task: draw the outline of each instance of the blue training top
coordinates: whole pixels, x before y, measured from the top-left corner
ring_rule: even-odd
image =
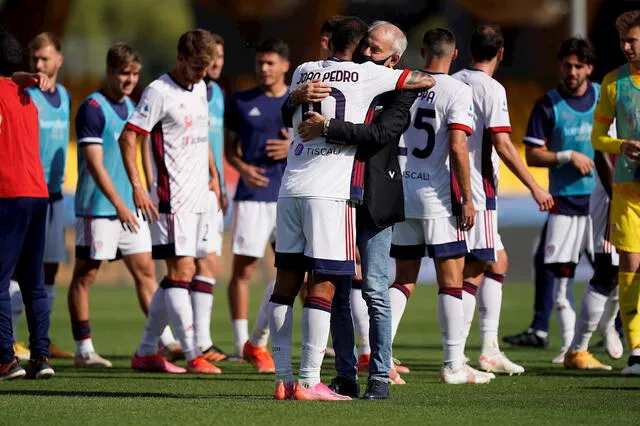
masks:
[[[79,110],[76,119],[76,131],[79,148],[89,144],[101,144],[103,152],[103,163],[120,197],[131,210],[135,210],[133,199],[133,190],[125,170],[118,142],[119,137],[125,125],[135,108],[133,103],[128,97],[122,102],[116,102],[108,98],[100,92],[95,92],[84,101]],[[78,149],[78,181],[75,199],[75,216],[107,217],[116,217],[116,210],[109,200],[103,193],[90,173],[83,149]]]
[[[271,180],[266,188],[248,188],[240,178],[235,195],[234,200],[239,201],[249,200],[253,201],[276,202],[286,164],[286,159],[275,161],[269,158],[266,151],[266,143],[268,139],[282,139],[281,131],[284,127],[281,115],[281,107],[287,97],[287,93],[281,97],[267,97],[260,88],[256,87],[252,89],[235,93],[232,97],[229,106],[227,118],[227,127],[238,135],[242,152],[242,159],[247,163],[265,169],[265,176]]]
[[[36,104],[39,115],[39,133],[40,157],[43,167],[48,188],[49,194],[52,195],[61,193],[65,170],[70,128],[70,98],[66,89],[61,84],[56,84],[54,92],[42,92],[38,87],[31,87],[26,90]]]

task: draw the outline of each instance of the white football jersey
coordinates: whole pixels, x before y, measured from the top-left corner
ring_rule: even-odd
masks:
[[[502,85],[483,71],[472,69],[463,69],[452,76],[472,87],[474,110],[474,132],[468,139],[470,157],[472,193],[474,205],[477,210],[496,210],[497,194],[500,160],[491,140],[490,133],[511,132],[511,127],[507,104],[506,91]]]
[[[406,161],[401,158],[405,204],[405,214],[407,218],[425,219],[447,217],[460,214],[461,204],[461,193],[450,167],[450,148],[449,129],[463,130],[469,136],[473,131],[473,106],[471,88],[467,85],[446,74],[432,74],[436,81],[436,85],[428,91],[420,93],[411,108],[411,123],[402,136],[400,154],[406,154]]]
[[[173,214],[180,212],[202,213],[207,211],[209,170],[208,169],[209,142],[208,135],[208,109],[206,84],[202,81],[194,85],[191,90],[186,89],[173,80],[169,74],[164,74],[149,85],[144,91],[141,99],[126,127],[143,134],[150,134],[153,163],[155,168],[152,186],[152,200],[157,203],[160,212]]]
[[[320,103],[302,105],[296,112],[293,119],[294,131],[287,158],[287,163],[278,197],[297,197],[347,200],[351,198],[351,185],[363,187],[363,165],[354,164],[355,146],[328,144],[325,138],[317,138],[304,143],[297,132],[298,124],[305,119],[304,113],[311,110],[321,113],[326,119],[334,118],[355,123],[363,123],[375,97],[380,94],[400,88],[409,74],[409,70],[394,70],[368,62],[361,64],[330,59],[322,61],[307,62],[301,65],[294,72],[290,91],[306,81],[318,79],[332,86],[332,93]]]

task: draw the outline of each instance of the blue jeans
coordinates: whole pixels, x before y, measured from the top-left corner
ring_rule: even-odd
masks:
[[[48,202],[46,198],[25,198],[0,198],[0,364],[6,364],[15,357],[12,344],[13,334],[11,319],[11,304],[8,291],[10,280],[14,272],[21,289],[30,336],[29,340],[32,360],[44,356],[49,357],[48,347],[50,343],[48,335],[49,325],[49,312],[46,292],[44,286],[43,258]]]
[[[367,304],[370,321],[370,336],[371,356],[369,366],[369,380],[387,380],[389,376],[391,353],[391,305],[388,289],[389,279],[388,268],[392,231],[391,227],[381,230],[374,224],[366,210],[362,209],[358,214],[356,241],[361,256],[363,280],[362,295]],[[357,361],[355,349],[353,322],[351,317],[349,300],[351,287],[349,277],[342,281],[336,289],[332,307],[331,329],[336,359],[335,364],[338,375],[355,381],[357,374]]]

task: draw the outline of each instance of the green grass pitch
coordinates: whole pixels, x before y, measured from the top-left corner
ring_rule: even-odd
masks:
[[[246,424],[552,424],[637,424],[640,411],[640,377],[620,377],[619,372],[626,360],[612,361],[601,351],[595,351],[598,358],[613,365],[614,372],[575,372],[549,363],[559,346],[555,324],[551,331],[552,347],[548,350],[523,349],[503,347],[511,359],[525,366],[526,373],[519,377],[500,376],[488,385],[469,385],[447,386],[438,383],[438,371],[441,354],[439,328],[437,323],[435,286],[419,286],[411,299],[397,337],[393,353],[413,370],[406,375],[407,385],[392,387],[392,399],[386,401],[318,402],[272,401],[273,376],[256,374],[249,365],[229,362],[220,363],[223,375],[211,377],[136,373],[129,368],[129,360],[139,341],[144,323],[132,287],[97,287],[92,290],[92,332],[96,350],[114,363],[114,368],[101,370],[75,369],[70,360],[54,360],[55,377],[47,381],[25,381],[0,382],[0,425],[22,425],[200,424],[215,425]],[[500,335],[522,331],[531,319],[532,285],[508,283],[505,288]],[[232,341],[226,298],[226,288],[218,287],[213,318],[214,342],[226,350],[230,350]],[[66,308],[66,288],[60,287],[52,320],[51,335],[59,346],[72,351],[73,345]],[[474,361],[478,356],[478,331],[475,322],[466,354]],[[294,369],[298,364],[300,343],[299,306],[297,302],[294,345]],[[334,373],[331,359],[325,359],[322,379],[327,383]],[[253,291],[252,305],[254,313],[262,291]],[[24,320],[20,328],[21,337],[27,336]],[[575,292],[581,295],[581,285]]]

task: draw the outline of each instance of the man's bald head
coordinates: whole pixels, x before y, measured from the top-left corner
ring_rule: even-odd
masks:
[[[381,39],[386,39],[391,40],[393,47],[393,53],[394,53],[400,56],[404,53],[407,47],[407,40],[406,36],[402,30],[396,26],[386,21],[375,21],[369,28],[369,36]]]
[[[384,21],[376,21],[369,27],[368,36],[364,39],[361,52],[363,56],[378,64],[393,68],[399,61],[407,46],[407,40],[405,35],[401,29],[391,23]]]

